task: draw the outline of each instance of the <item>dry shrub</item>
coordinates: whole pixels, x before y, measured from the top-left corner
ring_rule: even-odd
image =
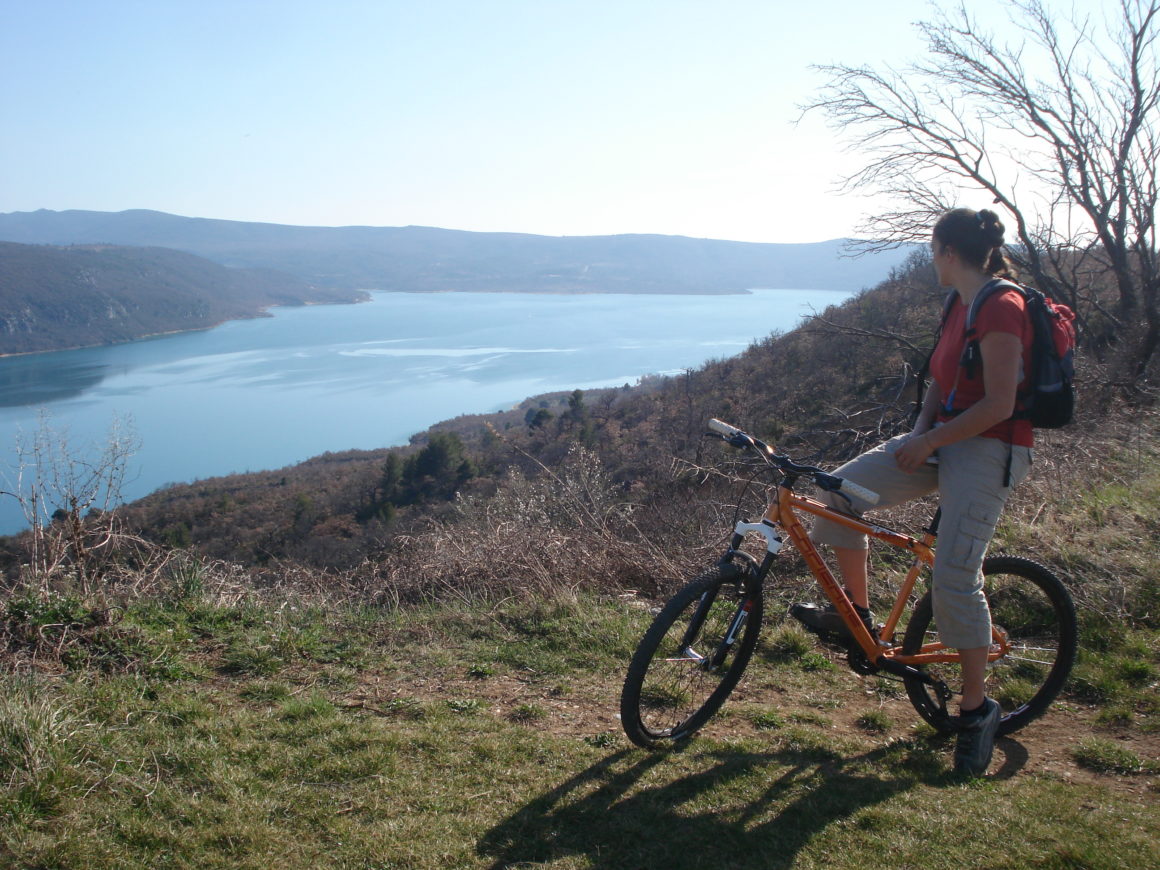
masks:
[[[75,597],[97,608],[117,607],[131,601],[152,597],[190,597],[193,593],[223,604],[236,600],[254,588],[254,575],[241,566],[218,560],[205,560],[188,551],[152,544],[134,536],[120,535],[110,544],[111,552],[99,575],[80,575],[71,564],[61,563],[38,570],[26,564],[0,592],[0,598],[12,599],[24,596],[35,596],[42,599]]]
[[[395,538],[389,551],[352,572],[349,579],[367,594],[395,602],[518,595],[547,598],[584,588],[611,591],[629,588],[653,592],[685,573],[686,562],[683,550],[671,551],[636,524],[650,513],[624,500],[622,490],[612,485],[596,454],[576,444],[556,470],[542,468],[543,474],[533,478],[513,468],[493,496],[459,498],[454,517],[429,521],[425,528]]]

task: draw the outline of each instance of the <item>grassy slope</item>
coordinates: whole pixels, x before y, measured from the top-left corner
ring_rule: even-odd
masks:
[[[652,753],[628,747],[613,713],[623,665],[649,616],[637,599],[581,597],[388,611],[372,608],[210,604],[207,589],[182,599],[136,605],[121,623],[61,643],[73,669],[5,679],[0,697],[0,755],[10,773],[0,796],[0,864],[32,867],[656,867],[847,867],[870,861],[901,867],[1145,867],[1160,861],[1157,738],[1153,716],[1132,726],[1101,724],[1090,706],[1072,697],[1024,732],[1000,741],[990,778],[963,785],[948,774],[946,745],[926,735],[894,683],[854,676],[787,627],[768,631],[750,673],[724,714],[682,752]],[[1072,753],[1086,746],[1085,767]],[[119,654],[136,667],[114,667]]]

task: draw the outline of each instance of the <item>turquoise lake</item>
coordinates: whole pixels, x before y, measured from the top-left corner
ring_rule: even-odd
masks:
[[[128,425],[140,441],[123,494],[132,500],[169,483],[286,466],[327,451],[397,445],[436,422],[462,414],[501,410],[537,393],[633,384],[649,374],[670,374],[736,354],[773,331],[791,329],[806,314],[846,300],[848,293],[788,289],[719,296],[675,295],[422,294],[378,293],[366,304],[275,309],[270,317],[231,322],[207,331],[166,336],[122,345],[0,359],[0,435],[8,490],[15,481],[18,444],[35,433],[44,414],[53,430],[65,432],[74,455],[101,447],[115,419]],[[16,532],[25,524],[14,498],[0,498],[0,533]]]

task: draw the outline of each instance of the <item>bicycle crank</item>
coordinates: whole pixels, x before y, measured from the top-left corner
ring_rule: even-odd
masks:
[[[879,666],[871,662],[860,647],[855,644],[851,644],[847,646],[847,659],[849,667],[856,673],[862,675],[873,675],[878,674],[881,670]]]

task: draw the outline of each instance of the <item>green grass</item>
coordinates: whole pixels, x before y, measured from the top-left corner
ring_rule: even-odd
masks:
[[[1082,766],[1099,772],[1133,774],[1160,774],[1160,761],[1143,759],[1134,751],[1111,740],[1100,738],[1092,738],[1084,741],[1072,750],[1072,757]]]
[[[1117,720],[1122,724],[1138,721],[1143,727],[1156,728],[1156,714],[1160,712],[1160,652],[1147,633],[1138,630],[1128,632],[1120,631],[1099,633],[1087,632],[1081,633],[1081,649],[1069,686],[1070,692],[1076,699],[1102,707],[1101,715],[1110,723]],[[1084,642],[1090,637],[1092,642]]]
[[[115,659],[102,658],[103,634],[77,635],[74,661],[56,663],[42,657],[39,675],[4,676],[0,696],[0,866],[153,868],[478,867],[842,867],[872,863],[930,868],[1154,866],[1160,859],[1160,808],[1152,782],[1155,761],[1118,742],[1081,743],[1074,760],[1097,782],[1071,782],[1054,775],[1003,776],[963,785],[950,775],[947,743],[924,736],[912,711],[874,677],[860,678],[773,626],[737,696],[702,735],[671,752],[631,749],[615,720],[617,694],[627,658],[650,616],[619,601],[593,598],[380,610],[302,609],[291,614],[253,603],[219,609],[187,597],[130,607],[115,626],[128,639]],[[1150,691],[1142,668],[1125,668],[1126,646],[1088,665],[1113,674],[1133,699]],[[135,658],[162,655],[180,677],[158,672]],[[1018,764],[1019,743],[1000,744],[998,764]],[[1131,705],[1136,732],[1155,716]],[[1116,788],[1127,769],[1144,792]],[[816,656],[830,667],[810,670]]]
[[[859,727],[868,732],[875,733],[884,733],[888,731],[893,727],[893,723],[889,715],[880,710],[871,710],[858,716],[856,722]]]
[[[781,728],[786,724],[786,720],[784,716],[775,711],[765,710],[751,713],[751,720],[756,728],[760,730],[773,730]]]
[[[514,708],[507,716],[511,721],[532,724],[543,720],[548,716],[546,711],[541,705],[530,703],[521,703]]]

